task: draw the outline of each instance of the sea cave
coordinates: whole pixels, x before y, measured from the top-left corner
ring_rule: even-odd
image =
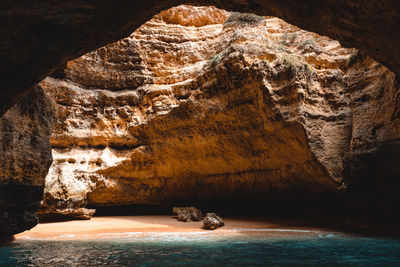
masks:
[[[97,1],[93,3],[55,1],[6,1],[1,4],[0,76],[3,82],[0,92],[0,266],[84,266],[107,265],[118,266],[221,265],[276,266],[303,265],[368,266],[372,265],[395,266],[400,264],[399,214],[400,194],[400,106],[399,74],[400,4],[394,1],[240,1]]]

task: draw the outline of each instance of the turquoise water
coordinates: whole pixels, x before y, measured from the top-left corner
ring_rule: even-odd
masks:
[[[145,235],[138,233],[128,233],[123,236],[105,236],[101,238],[74,241],[36,240],[18,240],[7,246],[0,248],[0,266],[96,266],[100,265],[113,266],[160,266],[183,265],[191,266],[195,265],[220,266],[326,266],[400,266],[400,241],[386,238],[377,238],[354,236],[337,233],[331,233],[312,231],[287,232],[252,231],[237,231],[231,234],[225,234],[221,236],[216,233],[150,233]]]

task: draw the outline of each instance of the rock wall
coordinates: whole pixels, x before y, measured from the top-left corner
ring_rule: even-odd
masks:
[[[181,3],[180,1],[101,1],[94,3],[55,1],[5,1],[0,4],[0,18],[7,23],[0,24],[0,32],[2,36],[0,43],[0,75],[2,82],[0,93],[0,114],[5,113],[17,100],[29,107],[21,98],[28,92],[32,92],[34,85],[57,69],[62,70],[66,62],[102,45],[126,36],[159,11]],[[327,147],[327,143],[307,141],[313,154],[324,167],[331,177],[340,182],[342,175],[352,191],[379,192],[374,200],[379,200],[384,196],[390,198],[399,192],[397,179],[399,172],[398,116],[399,110],[398,85],[393,75],[381,66],[364,56],[350,56],[350,63],[362,64],[363,72],[349,64],[351,71],[347,71],[345,77],[354,74],[353,81],[346,77],[347,88],[352,88],[345,99],[353,99],[348,107],[352,115],[347,117],[352,123],[342,125],[343,131],[348,127],[352,130],[346,142],[341,138],[339,150],[332,149],[336,144],[331,142],[331,152],[340,155],[345,154],[344,171],[341,175],[337,172],[341,167],[328,166],[330,161],[324,153],[318,152],[318,146]],[[192,1],[192,3],[212,4],[232,10],[255,12],[264,15],[277,15],[301,27],[334,37],[349,47],[356,47],[388,66],[396,73],[400,73],[398,64],[399,14],[399,3],[394,0],[360,2],[361,1],[320,1],[314,0],[299,2],[277,0],[261,1],[241,1]],[[3,233],[13,233],[30,227],[35,220],[21,218],[32,199],[38,199],[42,188],[32,184],[35,179],[43,183],[43,176],[20,182],[21,187],[12,184],[13,178],[6,175],[2,182],[0,207]],[[18,169],[24,160],[18,151],[18,160],[11,161],[7,153],[4,161],[12,164],[3,166],[3,170]],[[363,77],[371,77],[370,84],[382,84],[382,87],[369,85],[363,81]],[[308,126],[304,123],[303,127],[308,135],[307,127],[317,127],[318,123]],[[38,136],[36,131],[29,131],[34,139]],[[125,156],[120,156],[118,148],[117,160],[123,160]],[[106,137],[114,143],[120,139]],[[345,143],[349,145],[349,149],[341,150]],[[72,201],[71,207],[76,207],[77,201]],[[93,179],[97,188],[97,175]],[[18,195],[28,196],[26,201]],[[2,148],[8,147],[8,143],[3,143]],[[48,161],[44,160],[40,164],[46,165]],[[17,173],[16,180],[23,176]],[[50,158],[49,149],[45,157]],[[33,214],[34,206],[28,213]],[[34,107],[30,113],[36,114]],[[15,210],[14,214],[10,215],[10,210]],[[367,123],[375,120],[380,123]],[[372,77],[378,77],[378,83]],[[38,170],[46,169],[38,166]],[[78,199],[83,195],[78,193]]]
[[[31,228],[37,224],[37,218],[35,214],[39,206],[43,195],[44,179],[52,162],[51,147],[49,142],[52,126],[55,120],[54,115],[54,111],[51,100],[47,97],[41,89],[37,87],[34,91],[27,95],[22,101],[17,104],[0,118],[0,229],[0,238],[4,236],[11,235]]]
[[[73,59],[108,43],[113,42],[125,37],[153,16],[161,11],[180,4],[187,3],[206,5],[215,5],[220,8],[241,12],[249,12],[265,15],[277,16],[299,27],[325,35],[338,40],[347,47],[355,47],[387,66],[398,75],[400,71],[399,63],[400,51],[397,44],[400,37],[400,2],[396,0],[374,0],[368,1],[346,0],[309,0],[303,1],[281,0],[233,0],[229,1],[219,0],[138,0],[134,1],[124,0],[87,2],[82,0],[69,1],[55,0],[32,1],[28,0],[3,0],[0,4],[0,20],[4,22],[0,24],[0,63],[0,78],[2,85],[0,92],[0,114],[2,114],[14,104],[24,92],[31,90],[34,85],[63,65],[69,60]]]
[[[70,62],[53,76],[42,81],[40,85],[57,103],[57,123],[51,139],[54,160],[46,180],[45,196],[40,214],[56,213],[76,215],[86,212],[86,205],[164,204],[179,201],[213,200],[249,198],[260,199],[300,193],[335,192],[345,184],[356,187],[365,166],[364,154],[375,157],[376,143],[394,145],[399,138],[399,108],[398,88],[393,74],[379,64],[355,50],[342,48],[338,42],[300,29],[276,18],[226,12],[215,8],[181,6],[160,13],[125,39],[98,49]],[[388,164],[398,166],[396,161]]]
[[[351,69],[348,74],[351,79],[349,85],[348,93],[352,112],[352,137],[350,141],[350,148],[345,158],[344,177],[351,191],[370,200],[370,205],[380,205],[386,208],[396,207],[399,203],[400,183],[398,179],[400,175],[400,95],[399,84],[394,74],[370,58],[356,57]]]

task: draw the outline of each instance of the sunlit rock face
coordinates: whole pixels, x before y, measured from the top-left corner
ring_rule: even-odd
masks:
[[[81,210],[87,206],[139,204],[172,204],[177,201],[187,201],[244,198],[264,199],[276,195],[288,195],[300,193],[333,192],[343,188],[343,178],[351,184],[353,173],[347,178],[343,169],[356,171],[361,162],[357,156],[367,145],[399,139],[399,108],[394,75],[372,60],[353,49],[342,48],[338,42],[297,28],[277,18],[227,12],[211,7],[180,6],[160,13],[127,38],[101,48],[68,63],[65,69],[41,82],[41,87],[57,102],[57,123],[51,138],[54,161],[47,177],[41,214]]]
[[[36,88],[33,92],[24,97],[23,101],[15,105],[0,118],[0,229],[0,237],[11,235],[31,228],[37,224],[37,218],[34,214],[39,207],[42,198],[44,185],[44,179],[52,162],[50,140],[51,130],[55,120],[54,115],[54,110],[51,101],[40,88]]]
[[[67,1],[63,0],[43,0],[39,1],[21,0],[3,0],[0,4],[0,20],[8,23],[0,24],[0,77],[2,84],[0,91],[0,114],[4,113],[25,93],[32,90],[33,86],[67,62],[99,47],[127,36],[150,18],[161,11],[181,4],[214,5],[225,10],[256,13],[259,15],[276,16],[302,28],[339,40],[346,47],[355,47],[387,66],[398,75],[400,74],[400,50],[398,44],[400,37],[400,2],[396,0],[371,0],[367,1],[345,0],[309,0],[305,1],[279,0],[137,0],[90,1],[82,0]]]

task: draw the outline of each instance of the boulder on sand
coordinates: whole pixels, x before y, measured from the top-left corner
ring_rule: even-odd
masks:
[[[177,220],[179,221],[186,222],[190,222],[191,220],[191,215],[188,213],[181,213],[177,216]]]
[[[178,221],[182,221],[186,222],[193,221],[201,221],[203,218],[202,212],[198,209],[194,207],[173,207],[173,214],[177,216]]]
[[[218,228],[224,226],[224,222],[222,218],[218,216],[214,213],[207,213],[204,219],[203,223],[203,227],[204,229],[213,230]]]

